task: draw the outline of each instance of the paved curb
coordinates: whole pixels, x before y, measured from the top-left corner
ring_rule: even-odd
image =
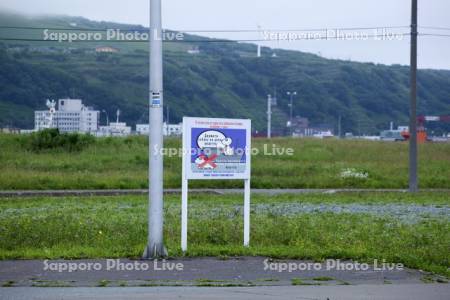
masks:
[[[179,299],[190,300],[220,300],[224,299],[243,300],[263,300],[296,299],[310,300],[314,299],[351,300],[419,300],[428,299],[441,300],[448,300],[449,286],[437,284],[424,285],[420,284],[409,284],[407,285],[369,285],[347,286],[301,286],[279,287],[218,287],[214,288],[206,287],[117,287],[105,288],[101,287],[77,288],[31,288],[27,287],[21,288],[0,288],[0,295],[3,299],[26,300],[32,299],[41,300],[58,300],[63,299],[67,300],[90,299],[113,300],[133,299],[144,300],[150,299],[167,300]]]

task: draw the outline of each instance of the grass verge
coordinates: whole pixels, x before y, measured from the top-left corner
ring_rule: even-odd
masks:
[[[242,197],[238,195],[193,195],[189,201],[189,250],[185,256],[217,256],[221,257],[247,255],[254,256],[258,255],[280,258],[310,259],[320,261],[328,258],[356,260],[369,263],[375,259],[384,259],[388,262],[402,263],[409,267],[431,271],[449,276],[450,223],[447,215],[442,218],[426,217],[413,222],[404,222],[395,216],[354,213],[315,212],[279,215],[259,209],[253,209],[251,217],[251,248],[242,247]],[[147,198],[138,196],[119,197],[7,199],[0,201],[0,259],[59,258],[93,258],[140,257],[146,243],[147,215]],[[255,196],[252,200],[252,209],[264,204],[279,205],[298,203],[323,205],[329,203],[339,204],[354,203],[369,205],[384,205],[388,204],[448,207],[450,193],[422,193],[415,195],[400,193],[364,193],[360,194]],[[180,247],[180,196],[172,195],[165,198],[165,237],[170,256],[183,256]]]
[[[251,145],[257,149],[259,154],[252,156],[252,188],[259,188],[408,188],[408,144],[403,143],[345,140],[328,140],[281,138],[268,139],[254,139]],[[148,149],[146,137],[108,138],[95,139],[79,151],[69,152],[63,148],[42,150],[36,153],[28,149],[29,137],[23,136],[0,134],[0,189],[25,189],[123,189],[144,188],[148,187]],[[419,174],[421,188],[450,188],[450,143],[437,144],[428,143],[419,146]],[[164,162],[164,183],[167,188],[178,188],[181,184],[181,158],[177,155],[166,155]],[[192,181],[191,186],[196,188],[209,187],[225,188],[242,187],[242,181]],[[176,150],[181,147],[180,139],[166,139],[165,144],[166,149]],[[273,147],[293,150],[293,155],[274,155]],[[367,174],[367,178],[355,176],[341,176],[348,169],[353,173]]]

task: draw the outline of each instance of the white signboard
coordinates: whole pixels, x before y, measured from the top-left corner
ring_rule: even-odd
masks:
[[[251,121],[239,119],[197,118],[183,117],[183,126],[182,199],[182,240],[181,245],[184,252],[187,248],[187,210],[188,180],[195,179],[243,179],[245,182],[244,195],[244,245],[248,246],[249,242],[250,196],[251,130]]]
[[[189,118],[185,117],[183,120],[183,142],[185,175],[186,179],[250,179],[250,164],[251,120],[227,119],[201,118]]]

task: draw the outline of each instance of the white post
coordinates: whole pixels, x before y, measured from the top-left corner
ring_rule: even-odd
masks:
[[[249,246],[250,236],[250,192],[251,194],[250,185],[250,179],[246,179],[245,181],[244,194],[244,246],[247,247]]]
[[[149,218],[148,225],[148,242],[143,255],[144,260],[168,255],[163,242],[163,159],[161,151],[163,147],[163,88],[162,41],[160,38],[162,30],[161,9],[161,0],[150,0],[150,25],[149,40],[150,52],[149,57],[150,61],[149,98],[150,103],[149,114],[149,122],[150,126],[149,137],[149,203],[148,214]]]
[[[182,205],[181,210],[182,208],[181,215],[181,248],[184,253],[187,249],[187,237],[188,215],[188,181],[185,177],[183,171],[182,188]],[[184,165],[183,163],[183,167],[184,169]]]
[[[186,171],[187,165],[189,158],[187,157],[188,149],[190,149],[188,145],[188,129],[187,122],[184,117],[183,120],[182,145],[183,149],[182,160],[182,192],[181,215],[181,248],[184,253],[187,249],[187,236],[188,214],[188,181]]]
[[[267,138],[271,138],[271,116],[272,112],[271,111],[272,99],[270,94],[268,95],[267,114],[267,119],[268,123],[267,124]]]
[[[250,208],[251,186],[251,180],[250,182],[251,175],[251,132],[247,130],[247,137],[248,143],[246,151],[250,151],[248,154],[246,163],[248,168],[249,168],[248,177],[244,182],[244,246],[247,247],[249,246],[250,238]],[[251,124],[250,127],[251,129]]]

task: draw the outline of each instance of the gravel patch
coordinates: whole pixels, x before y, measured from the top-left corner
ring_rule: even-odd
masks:
[[[450,221],[450,206],[436,205],[398,204],[376,204],[372,205],[368,204],[315,204],[290,202],[288,203],[260,204],[253,204],[251,207],[252,214],[292,217],[304,214],[326,213],[343,214],[364,214],[379,217],[391,218],[408,223],[416,223],[426,219],[438,219],[442,221]],[[190,208],[189,212],[192,216],[199,217],[212,217],[225,215],[231,218],[241,215],[243,210],[243,206],[223,206],[212,207],[208,210],[200,207],[194,207]]]

